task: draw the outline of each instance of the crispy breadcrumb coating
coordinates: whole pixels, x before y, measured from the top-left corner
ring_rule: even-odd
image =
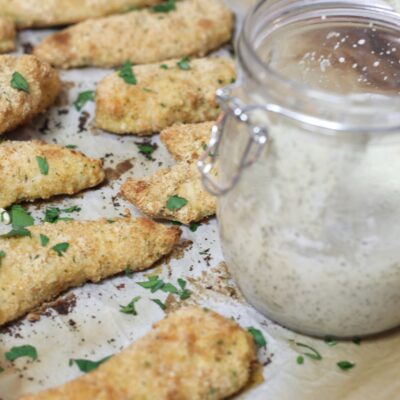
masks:
[[[96,102],[96,126],[110,132],[122,134],[127,133],[142,135],[148,135],[166,128],[178,122],[185,123],[191,123],[208,121],[216,119],[220,112],[215,96],[216,90],[230,83],[235,77],[235,70],[233,61],[228,59],[211,57],[213,58],[196,59],[189,62],[190,69],[186,70],[180,68],[177,64],[179,60],[162,63],[133,67],[137,80],[137,85],[128,85],[116,72],[101,81],[97,87]]]
[[[129,201],[142,212],[147,215],[156,218],[172,220],[187,224],[201,220],[216,213],[216,198],[207,192],[203,186],[199,172],[195,163],[181,162],[169,168],[161,169],[153,175],[141,180],[128,179],[121,187],[121,193],[123,197]],[[172,210],[168,208],[168,201],[172,196],[176,196],[187,201],[187,204],[180,208]]]
[[[0,53],[6,53],[14,50],[15,48],[15,44],[14,39],[15,41],[16,32],[14,23],[10,20],[3,18],[0,17]]]
[[[215,124],[215,122],[203,122],[205,123],[191,124],[178,124],[163,130],[160,135],[161,142],[166,146],[168,151],[177,162],[184,161],[198,160],[202,154],[206,149],[209,142],[212,128]]]
[[[30,121],[34,116],[45,111],[54,101],[58,95],[61,89],[61,83],[57,72],[48,64],[30,55],[19,56],[1,55],[0,60],[0,135]],[[12,87],[11,83],[14,72],[18,72],[27,82],[29,86],[29,93],[19,89]]]
[[[87,66],[109,67],[118,66],[129,60],[134,64],[147,64],[187,56],[203,56],[230,40],[234,24],[234,18],[232,13],[226,6],[223,0],[186,0],[176,2],[176,10],[168,12],[155,12],[150,9],[135,11],[122,15],[87,21],[51,35],[35,48],[34,54],[57,67],[68,68]]]
[[[180,231],[176,228],[169,228],[144,218],[121,218],[113,221],[105,220],[80,222],[80,221],[59,222],[54,224],[46,224],[27,228],[32,236],[5,238],[0,238],[0,249],[4,255],[1,259],[0,276],[0,325],[16,319],[44,302],[51,300],[69,288],[79,286],[88,281],[95,282],[124,271],[128,266],[133,272],[147,269],[163,256],[170,252],[179,239]],[[43,244],[41,234],[48,238],[48,244]],[[55,245],[64,244],[57,249]]]
[[[11,19],[16,22],[19,28],[36,27],[47,27],[71,24],[79,22],[91,18],[96,18],[106,16],[114,13],[125,12],[137,7],[143,7],[153,5],[161,2],[163,0],[0,0],[0,16],[4,16]]]
[[[37,140],[28,142],[18,141],[8,141],[0,143],[0,174],[1,178],[0,201],[0,208],[5,208],[15,203],[25,201],[32,201],[36,199],[46,199],[58,194],[74,194],[88,188],[96,186],[104,180],[105,176],[102,166],[102,161],[90,158],[79,152],[67,149],[57,145],[49,144]],[[37,157],[43,158],[48,165],[48,174],[43,174],[39,166]]]
[[[240,327],[234,322],[208,310],[193,306],[180,309],[155,325],[151,332],[111,359],[103,364],[96,370],[64,385],[35,395],[25,396],[20,400],[193,400],[216,400],[225,399],[240,391],[249,381],[252,367],[256,360],[255,346],[249,333]]]

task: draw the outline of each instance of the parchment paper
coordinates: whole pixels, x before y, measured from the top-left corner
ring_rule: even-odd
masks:
[[[82,375],[76,366],[69,367],[69,358],[80,358],[97,360],[120,351],[150,330],[151,324],[164,317],[164,313],[150,298],[166,299],[166,293],[153,295],[136,284],[150,273],[157,273],[166,281],[175,283],[178,277],[186,279],[193,296],[184,302],[204,305],[228,317],[233,317],[244,327],[253,326],[263,331],[268,343],[266,349],[260,350],[259,357],[264,366],[262,379],[258,376],[257,383],[236,398],[257,400],[266,399],[278,400],[309,399],[335,400],[340,399],[386,400],[400,399],[400,331],[363,341],[358,345],[351,342],[340,342],[333,346],[327,345],[324,341],[302,336],[285,329],[266,319],[245,302],[226,271],[219,245],[216,221],[212,219],[193,232],[184,227],[182,245],[170,258],[151,270],[133,277],[119,276],[96,285],[88,284],[65,294],[71,295],[69,312],[58,305],[47,308],[39,321],[33,322],[23,319],[0,331],[0,364],[5,370],[0,376],[0,400],[17,400],[22,394],[37,392]],[[92,219],[122,215],[127,208],[133,214],[137,214],[133,206],[116,196],[121,183],[128,177],[141,177],[152,173],[162,166],[172,165],[173,161],[161,144],[153,155],[154,161],[148,160],[138,152],[136,143],[143,140],[136,137],[120,137],[97,131],[90,125],[95,111],[93,103],[86,105],[84,109],[90,116],[76,112],[72,105],[79,92],[94,89],[97,82],[110,71],[105,70],[84,69],[62,72],[65,89],[60,101],[49,113],[37,119],[29,126],[7,135],[6,139],[39,139],[64,145],[73,144],[90,156],[104,158],[106,168],[110,169],[111,180],[109,184],[75,197],[61,198],[28,206],[39,223],[46,207],[79,205],[83,210],[73,216],[77,219]],[[12,347],[30,343],[38,349],[39,358],[35,362],[22,358],[12,363],[6,361],[3,354]],[[322,354],[322,360],[317,361],[305,357],[304,365],[298,365],[295,359],[306,350],[293,345],[293,340],[312,346]],[[20,34],[20,41],[27,49],[50,31],[27,31]],[[127,304],[134,296],[142,296],[137,305],[138,316],[125,315],[119,312],[119,305]],[[230,4],[241,16],[248,5],[254,1],[230,0]],[[346,372],[339,369],[335,363],[343,360],[354,362],[356,367]],[[129,168],[129,163],[133,166],[115,181],[116,174]],[[180,306],[169,298],[168,309]],[[151,142],[159,144],[158,136],[153,136]],[[4,232],[9,228],[2,226]]]

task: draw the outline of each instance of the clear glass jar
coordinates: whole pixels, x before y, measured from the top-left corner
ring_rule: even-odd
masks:
[[[400,326],[400,16],[378,2],[358,1],[297,0],[263,1],[248,15],[238,42],[239,79],[235,85],[221,90],[218,94],[224,114],[219,127],[215,127],[209,149],[199,163],[207,188],[218,196],[218,216],[223,249],[230,270],[248,300],[262,313],[285,326],[309,335],[345,337],[373,334]],[[217,181],[213,180],[212,168],[219,168]]]

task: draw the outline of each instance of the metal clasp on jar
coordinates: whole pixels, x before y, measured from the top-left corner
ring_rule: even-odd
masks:
[[[198,162],[198,166],[202,176],[204,186],[210,193],[216,196],[220,196],[231,190],[237,183],[243,170],[256,162],[260,155],[269,138],[267,129],[253,124],[251,121],[249,114],[257,110],[265,110],[264,107],[256,105],[245,106],[236,98],[229,94],[229,88],[218,89],[216,96],[223,113],[218,123],[212,128],[211,137],[207,150],[203,154]],[[242,155],[236,172],[228,179],[228,183],[223,186],[218,183],[211,174],[216,165],[218,154],[226,123],[229,117],[233,117],[237,122],[246,126],[249,138]]]

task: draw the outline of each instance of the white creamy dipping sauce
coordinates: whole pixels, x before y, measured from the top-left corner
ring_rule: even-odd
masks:
[[[270,140],[259,160],[243,172],[240,181],[230,192],[219,199],[218,215],[224,254],[231,271],[248,300],[259,310],[277,322],[303,333],[321,336],[349,337],[380,332],[400,325],[400,133],[365,133],[345,132],[332,134],[303,127],[295,121],[266,114],[261,124],[269,129]],[[400,94],[400,37],[394,42],[384,35],[371,39],[362,29],[353,31],[347,26],[341,30],[325,29],[302,35],[297,31],[290,32],[276,45],[263,48],[266,62],[284,75],[313,87],[341,94],[352,93],[358,96],[378,96]],[[234,127],[229,126],[221,151],[221,180],[232,174],[231,163],[243,149],[243,141],[239,140]],[[258,93],[244,94],[247,104],[262,104],[262,89]],[[375,54],[378,46],[385,46],[385,55]],[[318,40],[320,48],[311,42]]]

